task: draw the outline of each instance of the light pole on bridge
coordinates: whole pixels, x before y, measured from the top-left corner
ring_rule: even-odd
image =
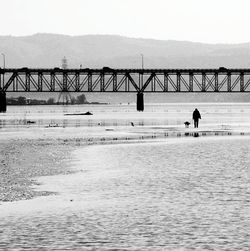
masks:
[[[5,54],[3,53],[0,54],[3,56],[3,67],[5,70]]]
[[[3,68],[4,70],[6,65],[4,64],[6,63],[5,58],[5,54],[3,53],[0,54],[3,56]],[[3,87],[4,85],[4,72],[3,74]]]
[[[141,64],[143,70],[144,68],[144,55],[143,54],[139,54],[141,55]]]

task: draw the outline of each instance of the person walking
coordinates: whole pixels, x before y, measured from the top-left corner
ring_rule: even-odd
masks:
[[[196,108],[193,113],[194,127],[194,128],[198,128],[199,120],[200,118],[201,120],[201,116],[200,113],[197,108]]]

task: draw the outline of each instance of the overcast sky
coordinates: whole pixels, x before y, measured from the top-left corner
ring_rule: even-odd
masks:
[[[250,32],[249,28],[250,20],[250,0],[0,0],[0,35],[28,35],[36,33],[54,33],[72,35],[99,34],[113,34],[122,35],[130,37],[138,37],[159,39],[166,40],[183,40],[213,43],[233,43],[250,42]]]

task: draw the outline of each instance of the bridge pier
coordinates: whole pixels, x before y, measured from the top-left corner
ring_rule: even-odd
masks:
[[[144,96],[143,92],[138,92],[137,95],[137,111],[144,111]]]
[[[6,112],[7,108],[6,101],[6,93],[5,92],[0,90],[0,112]]]

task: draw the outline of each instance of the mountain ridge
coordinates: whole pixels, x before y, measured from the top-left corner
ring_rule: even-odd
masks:
[[[116,35],[88,35],[76,36],[40,33],[29,36],[0,36],[0,52],[5,54],[6,58],[6,67],[60,67],[62,58],[65,56],[68,60],[69,68],[75,68],[81,66],[91,68],[101,68],[104,66],[109,66],[115,68],[141,68],[141,53],[144,57],[144,68],[206,68],[208,67],[215,68],[222,66],[229,67],[242,67],[246,68],[250,67],[250,43],[234,44],[212,44],[196,42],[168,40],[161,40],[141,38],[133,38]]]

